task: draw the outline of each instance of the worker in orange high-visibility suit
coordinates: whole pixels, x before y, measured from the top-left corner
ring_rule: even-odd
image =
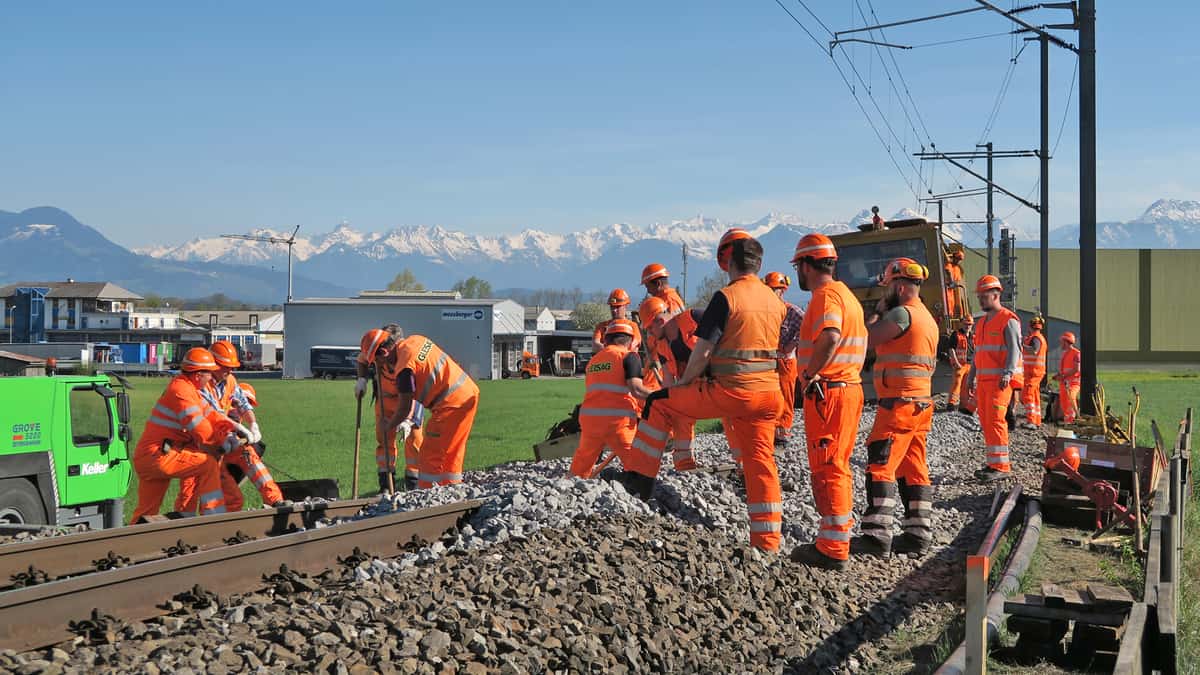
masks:
[[[797,306],[784,300],[788,312],[781,327],[777,370],[784,404],[775,431],[774,444],[778,446],[786,445],[791,435],[792,427],[794,423],[796,384],[798,373],[796,358],[796,348],[799,342],[799,329],[804,314]],[[789,277],[779,272],[770,272],[764,278],[764,283],[775,292],[781,301],[791,282]]]
[[[649,395],[626,468],[633,472],[629,487],[646,499],[652,491],[669,430],[678,418],[699,419],[723,418],[733,422],[742,454],[752,546],[775,552],[781,543],[782,505],[778,474],[773,452],[773,432],[782,402],[775,362],[780,330],[787,308],[757,277],[763,254],[762,245],[741,228],[728,230],[717,245],[717,265],[727,273],[730,283],[714,295],[695,330],[696,343],[683,373],[673,386]],[[708,369],[712,380],[700,376]]]
[[[1021,400],[1026,418],[1025,427],[1032,429],[1039,429],[1042,423],[1042,404],[1040,394],[1041,385],[1046,375],[1047,342],[1042,332],[1044,328],[1044,319],[1040,316],[1034,316],[1030,321],[1030,334],[1022,341],[1023,355],[1024,383],[1021,395]]]
[[[698,310],[686,310],[677,314],[672,314],[663,300],[653,296],[644,300],[639,310],[639,316],[646,328],[647,345],[654,344],[654,351],[650,356],[654,361],[654,372],[661,373],[663,386],[672,386],[683,374],[697,341],[695,333],[702,313]],[[697,468],[693,450],[695,420],[680,417],[672,420],[671,436],[672,440],[672,459],[674,468],[679,471],[688,471]],[[648,389],[655,390],[662,388],[655,386]]]
[[[231,512],[240,511],[245,503],[239,481],[249,475],[266,506],[284,506],[289,504],[261,459],[255,447],[263,438],[252,405],[233,374],[233,369],[241,366],[237,348],[229,341],[216,341],[209,348],[219,369],[213,373],[211,384],[200,392],[213,409],[244,425],[251,434],[245,446],[224,456],[222,471],[220,476],[226,509]],[[182,479],[175,503],[176,511],[194,513],[198,505],[195,479]]]
[[[963,273],[962,264],[965,254],[961,249],[955,249],[948,256],[944,267],[946,279],[945,302],[947,318],[958,316],[960,299],[965,292],[963,282]]]
[[[595,325],[593,333],[593,353],[597,353],[604,348],[606,331],[611,322],[618,320],[631,320],[629,309],[631,302],[630,296],[625,290],[617,288],[610,293],[607,300],[611,315],[610,319],[599,322]],[[642,337],[638,327],[634,324],[633,342],[631,346],[631,351],[638,352],[642,341]]]
[[[792,553],[792,560],[808,565],[830,569],[844,569],[849,555],[850,531],[852,527],[853,487],[850,459],[854,447],[864,399],[861,383],[861,370],[865,360],[868,337],[861,304],[845,284],[834,279],[838,255],[831,239],[815,232],[800,238],[792,258],[800,287],[813,293],[801,325],[797,360],[801,370],[800,389],[804,397],[804,421],[814,500],[821,519],[815,542],[798,546]]]
[[[869,346],[875,350],[873,377],[878,403],[874,424],[867,441],[866,501],[868,510],[862,520],[862,536],[851,539],[852,552],[886,556],[889,552],[922,554],[930,549],[933,494],[926,457],[926,439],[933,420],[932,377],[936,366],[939,330],[936,320],[920,300],[920,286],[929,276],[928,268],[909,258],[899,258],[887,264],[881,284],[889,289],[868,320]],[[897,497],[903,502],[905,515],[900,539],[893,541],[893,512]]]
[[[205,348],[193,348],[188,351],[181,362],[181,374],[172,379],[152,410],[134,451],[133,466],[138,478],[138,503],[130,521],[134,524],[147,516],[157,514],[171,480],[195,477],[197,486],[199,510],[203,514],[224,513],[226,509],[219,476],[221,465],[217,455],[239,448],[244,441],[236,432],[248,437],[249,431],[214,410],[199,393],[207,387],[217,366],[212,354]]]
[[[669,283],[669,271],[662,265],[655,262],[644,267],[642,274],[642,283],[650,297],[658,297],[667,303],[668,309],[672,314],[685,310],[685,305],[681,297]]]
[[[389,324],[380,329],[373,329],[364,334],[356,361],[357,378],[354,394],[360,400],[365,394],[368,377],[370,378],[374,408],[376,445],[375,454],[380,494],[392,492],[397,488],[396,469],[399,453],[398,440],[403,440],[406,445],[406,467],[404,485],[405,490],[416,490],[418,483],[418,465],[407,462],[408,454],[407,439],[398,439],[398,432],[403,432],[396,426],[389,426],[387,422],[399,413],[400,395],[397,386],[398,369],[394,368],[395,363],[392,359],[370,362],[365,355],[368,349],[377,348],[384,340],[394,345],[403,336],[398,324]],[[403,411],[406,417],[411,415],[411,409],[407,408]]]
[[[1009,433],[1005,416],[1015,388],[1019,388],[1023,376],[1020,320],[1014,313],[1003,306],[1000,301],[1002,286],[998,278],[992,275],[983,275],[976,284],[976,291],[982,310],[986,313],[975,323],[974,358],[968,387],[974,394],[985,444],[986,465],[974,473],[982,483],[1010,476]]]
[[[425,336],[415,335],[400,339],[398,327],[393,335],[382,331],[370,331],[363,339],[362,353],[369,364],[376,363],[381,382],[385,376],[393,379],[398,401],[391,418],[384,421],[385,429],[397,429],[411,414],[413,400],[418,402],[425,408],[424,436],[419,458],[418,488],[461,483],[466,447],[478,407],[479,389],[466,372],[446,353]]]
[[[630,350],[635,328],[631,321],[618,319],[609,323],[606,332],[604,348],[590,359],[585,370],[585,396],[579,410],[579,419],[581,431],[580,442],[574,454],[570,470],[577,477],[589,479],[598,459],[605,446],[623,460],[628,457],[635,434],[640,407],[636,398],[643,399],[651,393],[641,382],[642,363],[639,355]]]
[[[1076,336],[1071,332],[1064,332],[1060,338],[1060,346],[1062,353],[1058,370],[1054,377],[1059,383],[1059,403],[1064,423],[1070,424],[1074,422],[1078,414],[1078,404],[1081,382],[1081,352],[1076,346]]]
[[[960,404],[964,402],[967,378],[971,367],[970,348],[971,332],[974,321],[972,315],[967,315],[957,329],[952,334],[950,339],[949,360],[953,371],[951,385],[947,398],[946,411],[951,412],[957,408],[966,413],[966,408],[959,408]]]

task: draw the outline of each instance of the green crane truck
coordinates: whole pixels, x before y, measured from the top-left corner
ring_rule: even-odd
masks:
[[[120,385],[116,392],[106,375],[43,377],[0,377],[0,524],[60,525],[85,524],[94,529],[123,526],[123,503],[130,482],[132,437],[129,397]]]

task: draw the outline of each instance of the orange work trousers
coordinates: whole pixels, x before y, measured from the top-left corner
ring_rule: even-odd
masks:
[[[681,421],[718,418],[726,418],[726,434],[736,433],[731,443],[741,450],[749,515],[751,545],[764,550],[776,550],[780,547],[782,522],[782,500],[777,468],[774,457],[773,434],[782,404],[782,396],[778,390],[754,391],[727,388],[717,383],[704,381],[667,389],[667,396],[647,403],[650,408],[649,416],[640,421],[627,463],[622,457],[626,469],[651,477],[657,476],[669,431]]]
[[[783,407],[777,425],[776,436],[785,438],[790,436],[794,421],[796,388],[798,373],[797,359],[793,358],[782,358],[778,360],[777,372],[779,376],[780,386],[783,398]]]
[[[202,514],[224,513],[226,509],[219,476],[221,468],[217,459],[208,453],[192,449],[181,449],[135,455],[133,464],[138,477],[138,502],[130,522],[134,523],[144,516],[154,515],[158,513],[171,480],[194,478],[199,494],[197,500]]]
[[[966,365],[959,368],[955,369],[952,375],[952,380],[947,402],[951,406],[957,406],[965,397],[965,386],[966,378],[970,370],[970,365]]]
[[[1042,403],[1040,393],[1041,384],[1044,376],[1037,376],[1027,373],[1021,395],[1021,402],[1023,406],[1027,422],[1036,426],[1042,426]]]
[[[821,519],[815,545],[820,552],[831,558],[842,560],[848,559],[850,534],[853,523],[853,482],[850,464],[850,458],[855,445],[864,399],[861,385],[856,383],[832,388],[826,383],[824,400],[818,401],[812,393],[804,397],[804,421],[815,505]]]
[[[459,483],[462,481],[462,468],[468,439],[472,430],[479,399],[479,390],[473,382],[467,381],[445,402],[432,409],[426,409],[426,417],[423,444],[420,449],[418,483],[420,488]]]
[[[673,446],[672,459],[674,468],[678,471],[688,471],[698,468],[693,453],[694,428],[695,420],[680,420],[672,424],[671,435]]]
[[[580,418],[581,434],[579,444],[573,456],[570,471],[577,477],[586,479],[591,477],[591,473],[605,447],[623,460],[627,457],[636,432],[637,420],[632,411],[629,418],[612,417],[584,416]]]
[[[933,419],[933,405],[927,401],[897,401],[888,409],[882,401],[877,410],[874,424],[867,441],[868,455],[867,475],[874,481],[890,483],[903,479],[907,485],[930,485],[930,480],[926,456],[926,441]],[[881,448],[879,454],[872,454],[874,447]]]
[[[1078,401],[1080,390],[1080,384],[1070,384],[1060,380],[1059,387],[1059,403],[1063,418],[1064,423],[1070,424],[1075,422],[1078,412]]]
[[[252,445],[247,445],[224,456],[220,476],[220,483],[227,511],[234,512],[242,510],[245,501],[239,483],[225,467],[231,465],[239,467],[243,475],[252,481],[262,498],[264,504],[272,504],[283,499],[282,492]],[[196,478],[191,478],[180,479],[180,488],[175,504],[175,510],[186,513],[195,513],[198,506]]]
[[[976,390],[977,412],[984,438],[987,466],[998,471],[1011,472],[1009,456],[1009,436],[1006,415],[1013,391],[1010,387],[1000,387],[999,379],[978,380]]]
[[[418,479],[420,449],[423,444],[425,433],[423,427],[413,427],[405,440],[405,461],[406,465],[405,470],[406,477],[414,479]]]

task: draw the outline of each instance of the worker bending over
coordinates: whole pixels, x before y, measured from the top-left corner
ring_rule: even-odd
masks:
[[[138,478],[138,503],[130,521],[135,524],[147,516],[157,514],[171,480],[195,478],[200,512],[205,515],[226,512],[219,474],[221,467],[218,455],[238,449],[250,432],[213,409],[199,393],[211,383],[212,374],[218,367],[211,353],[205,348],[193,348],[186,353],[181,363],[181,373],[172,379],[152,410],[134,451],[133,466]]]
[[[727,273],[730,283],[714,295],[696,328],[696,343],[683,373],[672,387],[653,393],[648,398],[626,468],[636,473],[648,495],[654,484],[669,430],[680,419],[724,418],[735,422],[742,454],[752,546],[773,552],[780,546],[782,519],[780,484],[773,454],[772,438],[782,399],[775,369],[780,327],[787,312],[783,303],[757,277],[762,261],[763,247],[744,230],[736,228],[724,233],[717,248],[718,266]],[[712,379],[701,377],[708,368]]]
[[[218,368],[213,374],[211,384],[199,392],[212,408],[246,427],[250,433],[248,441],[243,447],[224,456],[220,478],[227,511],[239,511],[243,508],[244,500],[240,484],[242,478],[250,476],[260,494],[263,504],[270,506],[287,506],[281,490],[262,461],[255,446],[263,440],[251,402],[233,374],[233,369],[241,366],[236,347],[229,341],[217,341],[211,345],[210,350]],[[182,479],[174,507],[179,512],[195,513],[198,507],[195,479]]]
[[[861,304],[843,282],[834,279],[838,255],[831,239],[815,233],[804,236],[798,243],[792,260],[801,288],[813,294],[802,321],[797,358],[801,367],[800,390],[803,394],[804,421],[814,500],[821,519],[815,543],[798,546],[792,553],[793,561],[829,569],[845,569],[849,555],[850,531],[852,527],[853,486],[849,460],[854,447],[864,399],[861,383],[861,370],[865,360],[868,338]]]
[[[866,501],[868,508],[862,522],[863,535],[852,540],[851,551],[883,556],[890,552],[923,554],[929,549],[932,539],[931,527],[933,494],[926,457],[926,441],[933,419],[932,378],[936,363],[939,331],[936,320],[920,300],[920,286],[928,277],[928,268],[909,258],[898,258],[887,265],[881,283],[888,290],[868,320],[869,347],[875,349],[873,379],[878,399],[877,413],[867,442]],[[893,511],[897,498],[904,506],[903,533],[898,540],[893,541]]]
[[[654,367],[662,374],[664,386],[671,386],[682,377],[697,341],[696,333],[702,313],[698,310],[688,310],[675,314],[670,311],[664,301],[656,297],[648,297],[639,308],[639,316],[646,328],[647,344],[655,344],[655,351],[650,355],[654,360]],[[695,420],[680,417],[672,421],[671,435],[673,444],[672,459],[674,468],[679,471],[687,471],[697,468],[693,450]]]
[[[363,336],[360,354],[368,364],[375,364],[381,385],[385,377],[391,379],[398,398],[390,418],[382,420],[385,429],[395,432],[412,414],[414,400],[423,406],[428,417],[424,424],[424,436],[419,455],[418,488],[461,483],[463,461],[478,405],[479,390],[476,384],[454,360],[425,336],[414,335],[404,339],[398,327],[391,332],[375,329]]]
[[[1010,476],[1009,431],[1005,417],[1014,389],[1020,388],[1023,372],[1022,363],[1020,319],[1000,303],[1002,284],[994,275],[984,275],[977,282],[976,291],[984,316],[976,323],[974,343],[975,353],[969,380],[969,389],[974,395],[985,444],[986,465],[973,474],[983,483]]]
[[[1026,420],[1024,426],[1031,429],[1039,429],[1042,423],[1042,404],[1040,394],[1041,385],[1045,377],[1046,371],[1047,342],[1042,332],[1044,328],[1044,319],[1040,316],[1033,316],[1030,321],[1030,334],[1022,341],[1023,355],[1024,382],[1021,398]]]
[[[967,378],[971,367],[970,350],[971,331],[974,321],[972,316],[968,314],[964,318],[957,329],[951,336],[949,354],[949,359],[953,372],[945,410],[950,413],[957,408],[964,412],[968,411],[964,408],[959,408],[960,404],[964,403]]]
[[[393,370],[394,360],[384,360],[374,363],[368,361],[364,348],[370,342],[366,336],[374,335],[374,331],[369,331],[363,337],[360,351],[356,359],[356,371],[357,377],[354,392],[357,399],[364,397],[369,376],[371,384],[377,446],[375,452],[380,494],[390,493],[396,490],[396,467],[399,451],[397,438],[398,428],[386,423],[397,414],[400,400],[397,384],[398,370]],[[418,465],[408,463],[408,450],[406,442],[405,490],[417,489]],[[402,336],[399,325],[392,323],[378,330],[394,343]]]
[[[640,407],[637,398],[643,399],[651,393],[642,383],[642,368],[641,357],[630,349],[634,334],[634,325],[630,320],[616,319],[606,327],[605,346],[589,360],[585,372],[585,396],[579,411],[579,419],[581,431],[580,442],[573,456],[570,472],[581,478],[590,478],[597,460],[605,446],[624,461],[629,457],[630,447],[634,439]]]
[[[1060,337],[1060,346],[1062,353],[1058,370],[1054,378],[1059,384],[1059,401],[1064,423],[1070,424],[1074,422],[1078,414],[1078,402],[1081,383],[1081,352],[1076,346],[1076,336],[1070,331],[1063,333]]]
[[[799,331],[804,312],[793,304],[784,300],[787,312],[781,328],[777,370],[784,404],[775,431],[774,444],[778,446],[786,445],[794,422],[795,402],[797,375],[796,348],[799,342]],[[764,279],[764,283],[782,300],[791,282],[789,277],[779,272],[769,272]]]
[[[597,323],[594,328],[593,337],[593,353],[597,353],[604,348],[607,327],[614,321],[621,320],[630,320],[629,309],[631,302],[630,297],[624,289],[616,288],[610,294],[607,301],[610,309],[611,318]],[[637,352],[643,339],[636,325],[634,325],[633,341],[630,347],[631,351]]]

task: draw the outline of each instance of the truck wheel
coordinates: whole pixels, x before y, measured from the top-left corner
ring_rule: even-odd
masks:
[[[525,371],[521,373],[521,378],[527,380],[531,378],[531,374],[527,371]]]
[[[22,478],[0,479],[0,523],[17,524],[49,524],[41,498],[36,488],[30,481]]]
[[[330,381],[335,380],[336,378],[336,374],[334,373],[328,372],[323,375],[323,379]]]

